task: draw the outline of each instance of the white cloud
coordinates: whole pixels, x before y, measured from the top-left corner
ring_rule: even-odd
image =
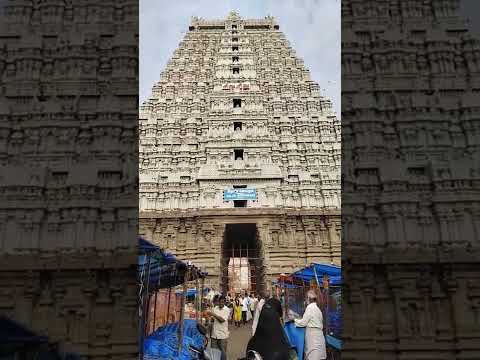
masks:
[[[161,72],[186,32],[192,15],[207,18],[225,18],[232,9],[238,11],[242,17],[255,18],[262,18],[269,14],[277,18],[280,28],[284,33],[299,57],[303,59],[314,81],[319,83],[322,92],[333,101],[335,111],[340,114],[341,67],[340,63],[341,35],[340,0],[179,0],[140,0],[140,101],[144,100],[149,96],[152,86],[159,80]]]

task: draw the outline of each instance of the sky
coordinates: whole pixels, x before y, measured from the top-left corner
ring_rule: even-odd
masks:
[[[173,0],[140,0],[140,104],[149,97],[153,85],[157,82],[169,59],[186,33],[192,16],[196,16],[208,19],[222,19],[227,17],[230,11],[235,10],[243,18],[263,18],[268,15],[274,16],[298,57],[304,60],[305,65],[310,71],[312,79],[320,85],[321,93],[332,100],[334,110],[340,118],[340,95],[341,75],[340,52],[341,31],[340,0]]]

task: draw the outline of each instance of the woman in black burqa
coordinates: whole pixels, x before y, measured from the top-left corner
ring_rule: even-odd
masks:
[[[248,343],[246,352],[253,350],[257,352],[262,356],[263,360],[289,360],[290,345],[281,323],[282,309],[280,301],[271,297],[263,306],[259,318],[257,327],[254,335]]]

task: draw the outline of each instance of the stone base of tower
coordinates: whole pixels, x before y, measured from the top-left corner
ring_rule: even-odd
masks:
[[[68,255],[59,253],[53,257],[41,257],[37,255],[11,254],[0,256],[0,315],[5,316],[41,336],[46,336],[51,343],[56,343],[61,351],[75,353],[83,359],[138,359],[138,288],[136,268],[137,254],[132,252],[128,253],[113,252],[111,256],[102,256],[71,251]]]
[[[189,260],[209,274],[206,282],[207,286],[225,290],[232,286],[232,268],[240,266],[241,258],[248,258],[252,275],[250,284],[251,290],[260,292],[270,288],[271,282],[282,273],[289,273],[314,262],[340,265],[341,260],[340,219],[340,211],[279,209],[259,208],[234,208],[226,209],[193,210],[188,212],[145,212],[140,214],[139,234],[183,260]]]

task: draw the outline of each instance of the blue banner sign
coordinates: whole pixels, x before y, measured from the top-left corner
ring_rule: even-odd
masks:
[[[251,189],[243,188],[241,189],[232,189],[224,190],[224,194],[223,195],[224,201],[243,200],[256,200],[257,196],[256,189]]]

